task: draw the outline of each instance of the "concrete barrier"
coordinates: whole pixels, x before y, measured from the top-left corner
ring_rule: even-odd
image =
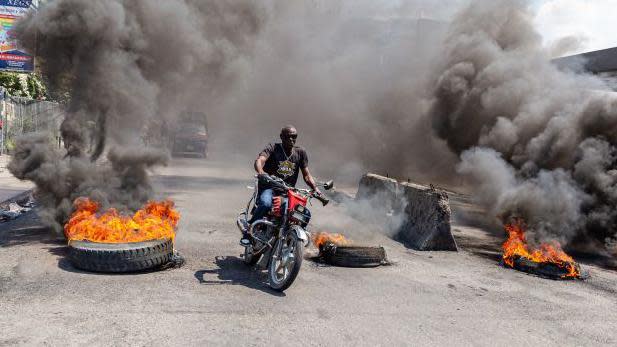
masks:
[[[399,240],[412,248],[425,251],[433,250],[436,251],[457,251],[458,249],[454,238],[451,232],[451,226],[450,221],[451,213],[448,196],[445,192],[439,191],[425,186],[409,183],[402,183],[398,186],[402,188],[402,198],[406,203],[404,210],[405,221],[396,235]]]
[[[356,195],[356,199],[363,199],[372,198],[376,195],[380,195],[389,200],[395,199],[398,194],[398,182],[393,179],[374,174],[368,173],[363,176],[360,181],[358,191]]]
[[[431,187],[410,183],[398,183],[396,180],[373,174],[366,174],[360,181],[356,200],[369,200],[380,205],[375,208],[384,208],[393,215],[403,217],[403,221],[393,237],[411,248],[423,251],[458,251],[456,242],[451,232],[450,218],[451,214],[448,196],[445,192],[437,190]]]
[[[374,174],[368,173],[361,178],[355,200],[360,201],[365,200],[371,202],[372,205],[378,205],[377,208],[384,210],[389,213],[400,211],[403,207],[399,198],[399,186],[396,180]]]

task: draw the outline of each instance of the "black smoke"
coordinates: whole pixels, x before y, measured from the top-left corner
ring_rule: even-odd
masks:
[[[16,25],[12,32],[20,44],[36,55],[42,71],[52,90],[67,87],[70,95],[61,129],[65,149],[59,151],[54,149],[43,135],[31,135],[18,141],[15,156],[8,168],[17,178],[34,181],[43,209],[44,220],[58,232],[71,212],[74,198],[88,196],[102,203],[106,207],[112,206],[124,210],[135,210],[153,195],[148,178],[148,169],[167,163],[167,151],[161,148],[145,148],[143,138],[151,126],[172,123],[176,116],[199,101],[200,107],[205,108],[219,100],[243,69],[243,59],[250,54],[253,38],[259,31],[264,13],[256,3],[248,0],[223,1],[171,0],[162,2],[118,0],[59,0],[48,2]]]
[[[273,1],[269,16],[254,44],[255,50],[248,64],[250,73],[241,76],[234,89],[233,96],[217,107],[217,114],[224,115],[217,129],[222,135],[216,140],[224,143],[224,150],[244,155],[247,168],[266,143],[277,140],[280,128],[289,123],[294,124],[299,132],[298,143],[308,150],[311,171],[320,176],[355,184],[361,175],[367,171],[426,181],[449,177],[456,158],[432,133],[430,123],[420,120],[429,105],[430,92],[426,87],[431,65],[447,29],[445,19],[457,8],[458,0],[441,1],[413,0],[403,2],[359,0],[319,1]]]
[[[617,96],[598,80],[589,76],[560,71],[550,61],[551,51],[543,46],[541,36],[534,30],[532,14],[524,1],[474,1],[454,19],[445,42],[444,53],[435,78],[433,103],[428,116],[436,133],[461,160],[458,171],[475,179],[479,199],[488,207],[492,216],[499,216],[504,222],[513,217],[524,217],[537,239],[553,239],[566,243],[585,240],[608,241],[614,237],[617,224],[617,156]]]

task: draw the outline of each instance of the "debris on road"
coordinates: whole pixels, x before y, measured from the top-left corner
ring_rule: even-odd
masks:
[[[168,263],[163,266],[165,268],[179,268],[183,266],[184,265],[186,261],[184,257],[178,251],[174,249],[173,253]]]
[[[25,213],[30,211],[35,205],[35,203],[30,194],[26,200],[22,199],[18,201],[8,201],[0,206],[0,223],[15,219]]]

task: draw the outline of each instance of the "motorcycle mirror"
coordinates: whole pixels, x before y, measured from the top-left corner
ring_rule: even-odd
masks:
[[[333,180],[329,180],[331,181],[328,181],[324,183],[323,182],[323,186],[325,190],[329,190],[333,188],[334,187],[334,183]]]

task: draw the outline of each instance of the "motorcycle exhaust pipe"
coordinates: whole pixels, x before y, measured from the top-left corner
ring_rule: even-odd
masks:
[[[236,224],[238,228],[241,232],[244,232],[244,227],[245,223],[248,224],[247,219],[247,215],[244,211],[238,215],[236,222]],[[263,224],[267,226],[273,227],[274,225],[273,223],[263,219],[254,222],[249,226],[249,230],[247,231],[249,235],[252,235],[254,228],[258,225]]]
[[[238,228],[241,233],[244,233],[244,227],[245,223],[242,223],[247,221],[245,212],[243,212],[238,215],[236,222]]]

